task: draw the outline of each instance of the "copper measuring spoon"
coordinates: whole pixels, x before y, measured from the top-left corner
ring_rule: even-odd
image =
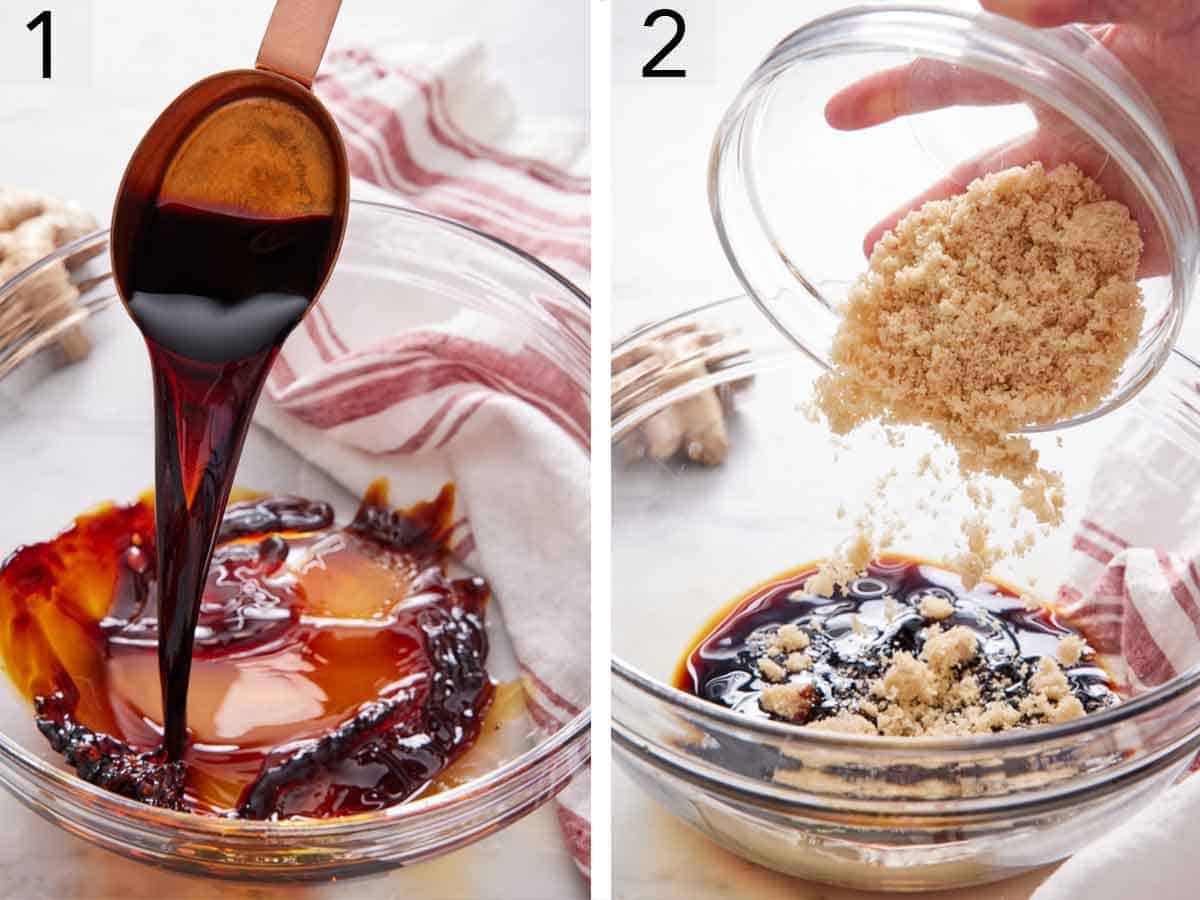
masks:
[[[114,206],[110,242],[113,275],[119,293],[127,304],[131,293],[131,268],[143,222],[156,204],[177,203],[263,220],[305,216],[329,216],[332,224],[320,283],[323,288],[340,249],[348,211],[349,179],[345,149],[335,121],[310,89],[342,0],[277,0],[259,50],[255,68],[221,72],[193,84],[162,112],[138,145],[127,167]]]

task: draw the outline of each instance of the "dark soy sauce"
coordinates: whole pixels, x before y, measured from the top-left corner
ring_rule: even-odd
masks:
[[[126,306],[146,337],[153,372],[156,430],[156,545],[158,549],[159,662],[164,714],[164,748],[169,761],[181,758],[186,738],[186,708],[195,626],[216,537],[255,404],[282,342],[299,321],[318,292],[331,255],[336,221],[330,216],[267,219],[161,201],[147,213],[134,248]]]
[[[998,582],[984,581],[968,592],[955,572],[909,557],[885,556],[869,565],[866,575],[828,598],[804,593],[803,586],[817,566],[806,567],[763,584],[733,604],[703,631],[676,669],[674,686],[757,719],[771,717],[758,705],[764,683],[755,663],[780,625],[795,624],[810,635],[811,672],[806,673],[818,695],[809,720],[822,719],[854,707],[858,685],[883,675],[889,658],[899,650],[919,655],[925,643],[924,632],[930,624],[917,610],[922,599],[930,595],[943,597],[955,606],[955,614],[939,623],[943,627],[965,626],[977,634],[983,665],[977,673],[985,701],[1018,697],[1042,656],[1053,656],[1060,639],[1077,632],[1046,608],[1028,609],[1013,590]],[[1118,701],[1110,675],[1093,660],[1083,660],[1065,669],[1070,688],[1089,713]],[[890,620],[886,612],[889,595],[897,603]],[[865,636],[853,629],[856,616],[865,627]]]

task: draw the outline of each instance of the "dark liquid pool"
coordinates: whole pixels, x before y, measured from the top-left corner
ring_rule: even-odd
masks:
[[[808,721],[816,721],[853,708],[864,683],[883,676],[892,654],[903,650],[919,657],[930,622],[917,610],[923,598],[933,595],[952,602],[954,615],[937,623],[945,629],[963,625],[977,634],[982,664],[976,672],[984,700],[1016,700],[1027,691],[1027,683],[1042,656],[1054,657],[1060,640],[1076,632],[1049,608],[1028,609],[1015,590],[987,580],[966,591],[957,573],[923,561],[899,556],[885,556],[870,565],[865,575],[828,598],[804,592],[804,582],[818,571],[814,565],[765,583],[734,604],[711,625],[687,653],[676,672],[674,686],[751,717],[772,718],[758,703],[766,683],[760,676],[756,663],[781,625],[795,624],[809,635],[812,666],[803,676],[817,691]],[[1088,713],[1118,702],[1109,675],[1100,665],[1086,659],[1064,669],[1072,691]],[[893,615],[888,619],[888,596],[894,599]]]

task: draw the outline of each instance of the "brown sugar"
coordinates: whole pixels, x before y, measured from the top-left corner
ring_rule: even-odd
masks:
[[[976,634],[966,627],[959,626],[943,631],[936,625],[926,631],[927,639],[922,655],[934,673],[943,678],[949,678],[956,668],[964,665],[974,659],[978,651],[978,640]]]
[[[926,619],[942,620],[951,617],[954,612],[954,607],[950,600],[940,595],[930,595],[921,599],[919,606],[919,613]]]
[[[861,574],[876,554],[875,549],[867,531],[861,526],[847,546],[839,548],[829,559],[819,564],[817,573],[811,576],[804,584],[804,592],[819,595],[829,595],[848,584]]]
[[[763,689],[760,696],[760,704],[763,709],[781,718],[796,722],[802,722],[807,718],[816,700],[816,693],[811,684],[791,682],[786,684],[770,685]]]
[[[1138,227],[1122,204],[1107,199],[1099,186],[1069,163],[1046,173],[1040,162],[981,177],[955,198],[927,203],[907,216],[875,245],[867,272],[852,288],[832,353],[835,368],[818,382],[817,400],[836,434],[844,434],[865,421],[928,425],[957,449],[962,469],[1005,477],[1019,485],[1037,474],[1037,454],[1028,440],[1012,433],[1024,427],[1057,422],[1093,409],[1111,392],[1123,363],[1135,347],[1144,312],[1135,278],[1143,246]],[[1061,515],[1055,480],[1031,487],[1027,501],[1043,521],[1057,522]]]
[[[1054,423],[1095,408],[1113,388],[1122,365],[1136,344],[1144,313],[1136,277],[1142,246],[1139,229],[1124,206],[1106,199],[1100,187],[1069,163],[1048,173],[1037,163],[979,178],[957,197],[928,203],[910,214],[876,244],[866,273],[852,288],[833,350],[834,370],[817,380],[816,399],[836,435],[842,435],[871,420],[881,423],[888,447],[899,446],[897,425],[926,425],[957,452],[958,468],[968,477],[963,494],[975,513],[962,519],[963,549],[953,558],[967,588],[973,588],[999,560],[1030,553],[1034,533],[1001,543],[987,523],[996,501],[991,488],[973,474],[1008,480],[1015,488],[1014,529],[1023,509],[1044,527],[1063,522],[1065,501],[1062,475],[1039,466],[1039,455],[1028,439],[1016,433],[1025,426]],[[839,550],[813,581],[814,591],[842,585],[856,573],[862,534],[873,532],[877,549],[891,546],[899,530],[868,502],[869,521],[859,521],[859,539],[851,550]],[[940,481],[944,474],[927,451],[917,462],[916,477]],[[896,473],[893,468],[878,481],[876,492],[881,498]],[[951,504],[957,493],[951,489],[940,501]]]
[[[785,681],[787,676],[787,669],[768,656],[764,656],[758,659],[757,664],[759,672],[764,680],[777,683]]]
[[[807,633],[794,624],[784,624],[776,632],[765,653],[758,658],[756,662],[759,674],[768,682],[780,683],[785,681],[789,673],[796,674],[812,667],[812,659],[803,652],[810,644],[810,639]]]
[[[917,702],[932,703],[936,698],[933,674],[924,661],[916,659],[909,653],[902,651],[895,654],[891,665],[881,680],[877,682],[873,693],[904,704]]]
[[[1042,657],[1038,671],[1032,677],[1030,684],[1035,693],[1041,694],[1050,700],[1059,700],[1066,696],[1070,693],[1069,682],[1056,661],[1049,657]]]
[[[780,627],[775,634],[774,641],[768,652],[789,653],[806,649],[810,643],[808,635],[795,624],[785,624]]]
[[[945,630],[934,624],[924,632],[925,643],[918,657],[906,651],[894,652],[882,677],[872,681],[856,708],[843,710],[835,717],[811,723],[808,727],[824,730],[892,736],[945,736],[990,733],[1036,723],[1061,723],[1086,714],[1057,661],[1044,656],[1027,682],[1029,691],[1014,702],[998,699],[985,700],[979,679],[984,673],[995,683],[997,675],[986,671],[975,632],[961,625]],[[1069,644],[1068,651],[1082,653],[1083,641]],[[763,709],[774,712],[764,701]]]
[[[1056,649],[1056,661],[1062,665],[1074,665],[1080,660],[1087,648],[1086,642],[1077,635],[1069,635],[1060,641]]]
[[[796,673],[808,670],[812,667],[812,659],[807,654],[800,652],[792,652],[786,658],[785,663],[785,667],[788,673]]]

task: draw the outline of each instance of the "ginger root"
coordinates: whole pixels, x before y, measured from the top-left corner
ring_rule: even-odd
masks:
[[[613,387],[613,415],[618,416],[647,401],[713,372],[748,353],[747,348],[735,340],[736,335],[716,328],[692,324],[671,328],[648,335],[615,354],[612,361]],[[726,420],[732,392],[748,384],[752,378],[747,377],[717,388],[702,389],[662,409],[641,423],[636,433],[622,445],[630,458],[646,457],[663,462],[682,452],[689,460],[708,466],[720,465],[730,449]]]
[[[79,208],[54,199],[0,186],[0,285],[55,250],[95,230],[98,224],[93,216]],[[70,256],[44,268],[15,292],[0,296],[0,348],[32,333],[49,328],[78,313],[79,291],[71,281],[69,273],[101,250],[97,249]],[[81,359],[90,351],[90,342],[77,324],[65,329],[56,342],[69,362]]]

